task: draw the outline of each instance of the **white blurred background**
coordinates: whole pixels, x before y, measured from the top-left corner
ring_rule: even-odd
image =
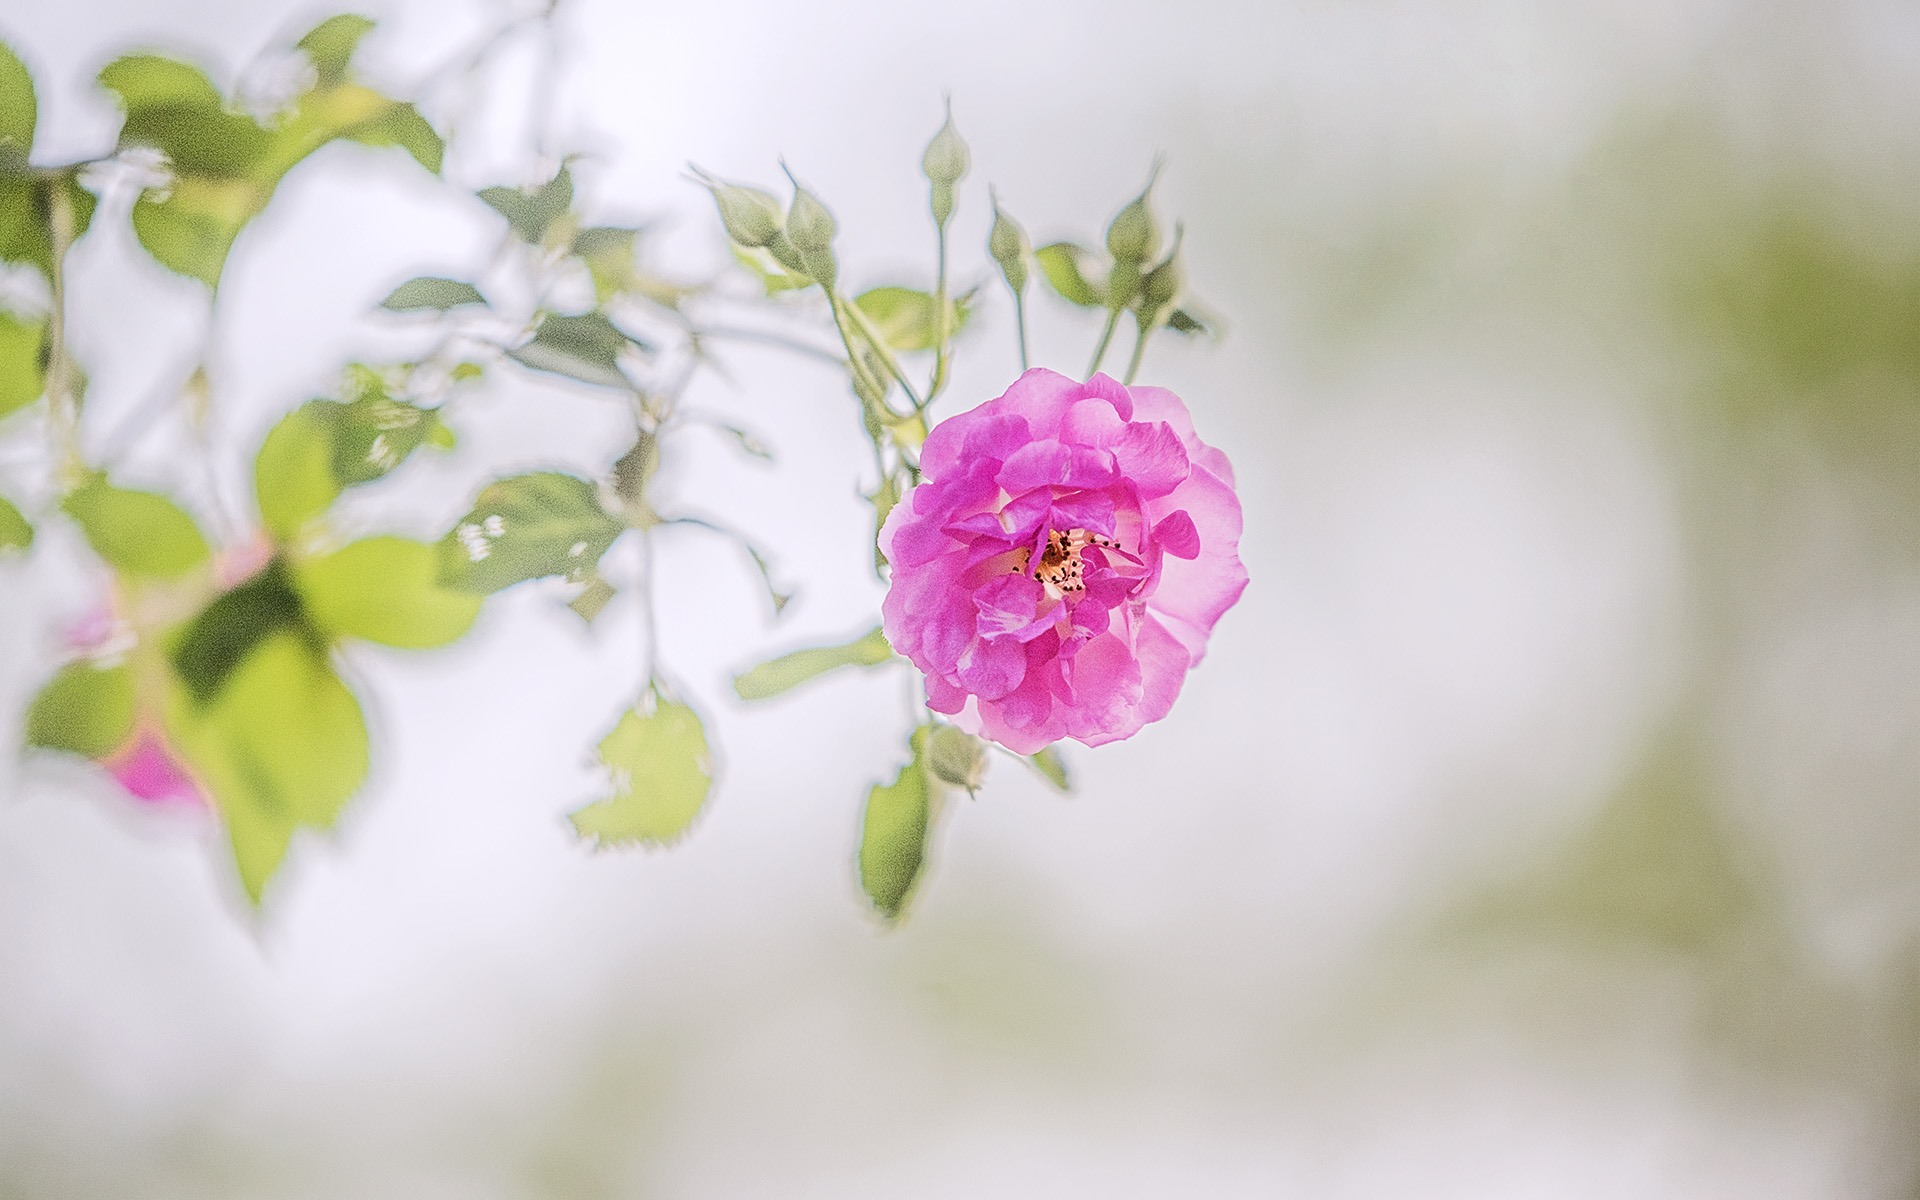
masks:
[[[562,819],[595,791],[590,753],[640,674],[636,613],[621,600],[590,633],[539,584],[491,602],[471,640],[436,655],[354,650],[348,664],[375,723],[375,778],[332,838],[303,841],[260,915],[247,914],[205,814],[138,810],[87,768],[39,758],[0,764],[0,1197],[1920,1197],[1920,124],[1920,9],[1886,0],[1218,4],[648,5],[566,0],[552,131],[594,220],[658,219],[693,267],[721,260],[718,231],[684,164],[772,184],[780,156],[836,210],[848,282],[926,284],[931,240],[917,159],[948,95],[975,156],[956,231],[960,282],[985,282],[986,181],[1036,237],[1092,240],[1162,152],[1161,212],[1184,219],[1194,290],[1231,325],[1221,346],[1157,344],[1142,378],[1177,389],[1240,472],[1251,585],[1168,720],[1119,746],[1069,753],[1078,793],[1063,799],[1003,759],[977,800],[950,807],[911,920],[888,933],[867,916],[851,867],[862,794],[897,765],[906,721],[896,674],[844,675],[749,710],[725,679],[773,653],[862,631],[876,606],[854,407],[830,369],[747,348],[692,393],[775,448],[771,468],[692,432],[671,449],[670,492],[762,540],[800,596],[776,625],[737,551],[692,532],[662,537],[660,615],[669,662],[706,714],[723,773],[702,824],[671,852],[591,854]],[[491,213],[392,154],[334,145],[297,170],[236,248],[212,336],[226,490],[244,497],[246,453],[276,416],[329,387],[342,361],[403,353],[420,331],[371,309],[402,278],[479,270],[496,235]],[[46,160],[101,154],[116,128],[97,68],[137,46],[190,51],[229,84],[253,55],[334,11],[267,0],[10,3],[0,28],[36,71]],[[437,536],[493,474],[539,465],[602,469],[623,450],[621,409],[582,390],[501,377],[459,418],[462,446],[351,502],[366,527]],[[128,411],[192,362],[202,290],[150,263],[107,211],[76,252],[72,301],[96,411]],[[9,727],[99,585],[73,553],[59,573],[0,566],[0,707]],[[391,0],[365,50],[368,75],[397,94],[511,14],[477,1]],[[527,179],[527,99],[544,50],[533,35],[507,48],[448,176],[463,188]],[[1009,310],[990,286],[945,410],[995,396],[1015,373]],[[1086,314],[1034,296],[1036,360],[1078,373],[1097,331]],[[196,495],[163,436],[131,479]]]

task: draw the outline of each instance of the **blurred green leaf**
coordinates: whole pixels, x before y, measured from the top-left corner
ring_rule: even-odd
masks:
[[[168,654],[178,680],[193,701],[204,704],[221,692],[231,675],[259,644],[271,637],[289,633],[316,651],[323,651],[328,640],[313,627],[283,560],[276,557],[259,573],[214,599],[204,610],[178,630],[169,641]]]
[[[110,63],[99,73],[98,80],[102,86],[116,94],[122,106],[128,110],[186,106],[220,109],[225,104],[218,90],[202,70],[173,58],[150,54],[136,54],[122,57]]]
[[[255,493],[265,527],[277,542],[293,541],[307,523],[326,511],[340,494],[343,485],[335,470],[333,428],[322,411],[311,403],[285,416],[266,436],[255,462]]]
[[[1174,308],[1168,315],[1165,323],[1167,327],[1183,335],[1196,336],[1218,337],[1220,332],[1218,320],[1192,307]]]
[[[901,287],[883,287],[866,291],[853,301],[872,321],[884,341],[896,351],[933,350],[939,335],[936,298],[928,293]],[[962,329],[970,316],[971,293],[948,299],[949,318],[947,328],[950,337]]]
[[[148,192],[136,200],[131,220],[139,242],[162,266],[205,283],[210,288],[217,287],[226,259],[238,234],[265,203],[266,197],[250,181],[181,177],[166,193]]]
[[[329,636],[357,638],[392,647],[415,649],[439,647],[461,638],[471,627],[483,603],[477,594],[445,588],[438,580],[438,553],[435,545],[391,536],[359,540],[331,554],[301,561],[293,566],[293,581],[312,623]]]
[[[0,419],[35,402],[44,392],[45,323],[41,320],[17,317],[0,308]]]
[[[912,759],[901,768],[893,784],[873,786],[866,802],[858,861],[861,886],[877,911],[889,921],[898,921],[921,875],[926,857],[928,832],[931,825],[935,792],[924,758],[929,728],[916,728],[911,738]]]
[[[167,721],[175,743],[199,780],[207,786],[228,832],[239,875],[248,896],[255,904],[284,860],[294,833],[301,828],[328,829],[367,776],[369,756],[367,732],[359,703],[329,667],[324,652],[292,630],[279,629],[255,641],[216,693],[193,698],[179,696],[170,707]]]
[[[381,307],[393,311],[446,310],[464,305],[475,304],[486,305],[486,300],[472,284],[440,277],[423,277],[412,279],[398,286],[381,303]]]
[[[1051,783],[1054,787],[1062,792],[1071,791],[1071,780],[1064,760],[1056,747],[1050,746],[1029,756],[1025,756],[1024,761]]]
[[[881,480],[876,492],[866,497],[873,507],[875,515],[874,526],[875,537],[873,554],[876,573],[883,573],[888,565],[886,558],[879,546],[878,536],[893,508],[901,497],[896,478],[890,475]]]
[[[324,87],[342,82],[346,75],[348,64],[360,42],[376,25],[371,19],[355,14],[341,14],[328,19],[302,37],[295,45],[306,53],[315,70],[318,85]]]
[[[30,547],[34,539],[34,529],[17,507],[4,497],[0,497],[0,553],[12,551],[24,551]]]
[[[95,552],[117,571],[132,576],[165,579],[176,578],[210,561],[211,550],[193,519],[170,500],[156,493],[118,488],[99,477],[68,494],[62,507],[79,525]]]
[[[933,726],[926,743],[926,762],[935,777],[944,783],[963,788],[970,792],[978,790],[987,767],[987,747],[981,739],[949,724],[940,724]]]
[[[1106,286],[1094,281],[1102,271],[1092,269],[1098,264],[1098,257],[1091,250],[1069,242],[1057,242],[1035,249],[1034,256],[1043,277],[1054,292],[1071,303],[1084,307],[1104,307],[1107,299]]]
[[[631,346],[645,351],[646,347],[617,328],[601,313],[593,312],[577,315],[547,314],[540,322],[531,341],[508,352],[511,357],[530,368],[564,376],[592,385],[631,390],[632,384],[618,366],[619,357]]]
[[[582,229],[573,237],[572,250],[587,266],[594,288],[597,303],[605,304],[615,296],[633,289],[636,282],[634,251],[637,229],[597,226]]]
[[[317,399],[307,405],[317,422],[328,430],[332,449],[331,460],[334,477],[344,487],[379,481],[403,463],[440,428],[439,413],[390,396],[385,380],[372,370],[358,365],[351,369],[355,398],[345,403]]]
[[[135,691],[131,668],[125,665],[100,666],[90,662],[77,662],[64,667],[34,698],[27,717],[26,745],[72,753],[99,760],[124,744],[132,731],[135,717]]]
[[[342,134],[348,139],[373,148],[399,147],[431,174],[438,175],[444,165],[445,141],[412,103],[393,102],[377,115]]]
[[[29,156],[33,147],[37,116],[37,104],[31,75],[20,58],[4,41],[0,41],[0,144],[11,143],[22,158]]]
[[[663,845],[681,838],[702,809],[711,790],[712,772],[708,747],[701,722],[693,709],[650,692],[642,706],[626,713],[600,744],[597,754],[612,776],[612,795],[572,813],[570,819],[578,833],[602,847],[625,844]]]
[[[736,261],[753,273],[760,281],[767,295],[772,296],[787,291],[801,290],[812,286],[812,279],[803,274],[789,271],[783,267],[764,249],[744,247],[736,244],[732,248]]]
[[[846,644],[796,651],[757,666],[735,678],[734,689],[743,700],[759,700],[779,695],[824,673],[847,666],[874,666],[893,658],[893,652],[881,629],[877,628]]]
[[[581,591],[568,602],[568,607],[588,624],[593,623],[616,594],[612,585],[596,572],[587,579]]]
[[[448,586],[485,594],[531,579],[555,574],[583,579],[627,526],[604,510],[594,483],[573,476],[552,472],[536,472],[501,480],[484,488],[470,513],[439,543],[439,579]]]
[[[0,261],[32,264],[50,279],[52,259],[52,205],[57,198],[64,202],[72,215],[75,239],[87,232],[97,203],[94,196],[78,185],[76,168],[53,171],[25,170],[10,171],[0,163]]]
[[[564,164],[551,180],[530,189],[502,187],[484,188],[478,194],[479,198],[507,220],[512,231],[520,240],[535,245],[542,244],[553,224],[570,211],[573,200],[573,184],[570,171]]]

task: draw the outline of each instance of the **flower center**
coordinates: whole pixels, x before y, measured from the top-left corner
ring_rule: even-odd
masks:
[[[1061,594],[1085,591],[1083,551],[1089,545],[1118,550],[1118,542],[1078,527],[1067,531],[1054,530],[1049,532],[1047,544],[1036,564],[1031,563],[1031,549],[1022,546],[1017,552],[1017,563],[1012,569],[1012,573],[1028,573],[1031,566],[1031,574],[1051,592]]]

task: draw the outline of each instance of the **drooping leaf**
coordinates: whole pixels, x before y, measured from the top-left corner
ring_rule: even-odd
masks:
[[[553,178],[533,188],[488,187],[478,192],[479,198],[507,220],[512,231],[521,241],[536,245],[541,244],[552,226],[571,209],[573,198],[573,184],[569,168],[562,166]]]
[[[282,865],[295,832],[302,828],[327,830],[366,777],[369,755],[366,725],[358,702],[329,666],[324,652],[291,630],[280,629],[255,641],[215,694],[196,698],[182,693],[170,703],[167,723],[178,750],[210,792],[227,829],[240,879],[249,898],[257,905],[268,882]]]
[[[893,651],[880,628],[876,627],[859,638],[844,644],[796,651],[757,666],[735,678],[734,689],[743,700],[759,700],[779,695],[824,673],[847,666],[871,666],[886,662],[893,657]]]
[[[95,552],[118,572],[137,577],[167,579],[179,577],[208,562],[212,551],[193,519],[170,500],[156,493],[117,488],[100,477],[69,493],[62,507],[79,525]]]
[[[1031,767],[1062,793],[1071,790],[1070,778],[1064,759],[1056,747],[1050,746],[1024,758]]]
[[[255,493],[265,527],[277,542],[292,542],[307,523],[326,511],[339,496],[343,485],[335,470],[333,427],[322,411],[309,404],[287,415],[270,430],[255,460]]]
[[[175,675],[189,698],[202,705],[220,695],[235,671],[260,644],[270,638],[289,634],[317,652],[324,652],[327,640],[312,625],[283,559],[275,558],[259,573],[215,599],[170,639],[167,652]]]
[[[38,400],[44,391],[45,321],[17,317],[0,308],[0,419]]]
[[[297,562],[293,568],[293,583],[314,626],[329,637],[351,637],[400,648],[420,649],[442,646],[459,639],[469,630],[481,609],[481,596],[444,587],[438,580],[438,551],[434,545],[397,537],[382,536],[360,540],[330,554]]]
[[[562,473],[537,472],[500,480],[483,489],[473,508],[439,544],[439,579],[448,586],[483,594],[538,577],[561,574],[583,579],[627,526],[606,511],[592,482]]]
[[[0,42],[0,144],[10,144],[22,159],[26,158],[32,150],[37,118],[37,104],[31,75],[17,54],[4,42]]]
[[[858,856],[860,882],[873,907],[890,922],[899,920],[923,871],[936,792],[924,759],[928,730],[923,726],[914,731],[911,741],[912,759],[901,768],[893,784],[875,785],[869,792],[863,820],[863,830]]]
[[[376,25],[371,19],[355,14],[340,14],[326,20],[302,37],[296,44],[298,49],[304,51],[315,69],[317,85],[327,87],[340,83],[345,79],[349,62],[360,42]]]
[[[928,293],[903,287],[882,287],[870,290],[857,297],[854,302],[871,320],[883,339],[893,349],[903,351],[933,350],[939,337],[936,297]],[[971,314],[969,294],[948,299],[948,337],[954,336],[965,325]]]
[[[1070,242],[1057,242],[1035,249],[1034,255],[1043,277],[1055,293],[1072,303],[1084,307],[1104,307],[1106,303],[1106,286],[1096,281],[1105,270],[1098,268],[1098,256],[1086,248]]]
[[[0,497],[0,553],[25,550],[30,547],[34,539],[34,529],[17,507],[4,497]]]
[[[578,833],[602,847],[626,844],[665,845],[682,837],[704,806],[711,788],[712,770],[705,733],[697,714],[685,705],[650,693],[641,706],[624,714],[598,747],[599,759],[611,774],[612,794],[572,813],[570,819]]]
[[[607,317],[597,311],[578,315],[548,314],[540,322],[531,341],[508,352],[511,357],[528,367],[594,385],[631,391],[633,385],[617,364],[629,347],[645,350],[645,346],[613,325]]]
[[[398,286],[381,303],[381,307],[396,312],[431,310],[444,311],[460,306],[473,304],[486,305],[486,300],[474,286],[468,283],[439,277],[422,276],[412,279]]]
[[[94,759],[102,758],[121,746],[132,732],[135,716],[135,692],[131,668],[123,664],[106,667],[83,661],[67,665],[46,684],[33,701],[27,717],[26,742],[30,746],[73,753]]]
[[[949,724],[940,724],[933,727],[926,744],[926,760],[928,768],[939,781],[974,792],[980,785],[987,766],[987,747],[981,739]]]

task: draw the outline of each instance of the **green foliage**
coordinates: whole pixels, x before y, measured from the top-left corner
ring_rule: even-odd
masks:
[[[585,622],[591,625],[617,593],[612,585],[595,571],[586,581],[581,591],[568,602],[568,607]]]
[[[760,281],[766,294],[770,297],[785,292],[802,290],[812,286],[812,280],[805,275],[785,268],[766,250],[735,245],[732,249],[736,261],[753,273]]]
[[[43,394],[45,386],[44,371],[45,323],[40,320],[21,318],[0,309],[0,419],[31,404]]]
[[[297,562],[292,568],[294,585],[313,625],[329,636],[357,638],[388,646],[417,649],[443,646],[463,636],[476,620],[482,601],[478,595],[446,588],[438,581],[438,554],[435,545],[385,535],[357,541],[333,553]]]
[[[1074,243],[1062,241],[1043,246],[1033,252],[1044,280],[1057,295],[1078,306],[1094,308],[1104,307],[1106,303],[1106,287],[1095,279],[1096,272],[1089,270],[1097,261],[1097,256],[1090,250]]]
[[[870,791],[865,809],[858,861],[861,886],[876,910],[890,922],[901,917],[923,870],[937,792],[925,760],[929,728],[924,726],[915,730],[910,741],[912,757],[890,785],[875,785]]]
[[[155,493],[117,488],[100,476],[68,494],[62,508],[79,524],[93,550],[115,570],[135,578],[175,579],[208,562],[212,552],[192,518],[166,497]]]
[[[22,160],[29,155],[33,146],[37,117],[37,104],[31,75],[17,54],[5,42],[0,42],[0,146],[10,145]]]
[[[529,342],[508,352],[512,358],[530,368],[559,375],[596,386],[632,390],[633,385],[617,364],[629,347],[644,352],[647,346],[615,327],[606,316],[596,311],[577,315],[545,314]]]
[[[245,892],[256,905],[286,856],[293,835],[301,828],[328,829],[367,776],[369,756],[367,731],[359,703],[328,665],[325,652],[292,629],[278,628],[254,640],[216,691],[202,695],[178,694],[169,705],[167,726],[185,761],[211,793],[225,824]]]
[[[531,245],[541,245],[555,226],[570,210],[573,200],[573,183],[570,171],[564,164],[551,179],[533,188],[488,187],[477,193],[480,199],[507,220],[514,236]]]
[[[889,661],[894,654],[880,627],[876,627],[859,638],[840,645],[796,651],[757,666],[734,679],[734,690],[744,700],[760,700],[779,695],[824,673],[849,666],[873,666]]]
[[[240,665],[267,639],[290,634],[317,652],[324,652],[327,639],[312,623],[284,560],[277,557],[261,572],[218,597],[170,638],[169,657],[177,678],[191,700],[204,704],[219,695]]]
[[[927,739],[926,758],[928,769],[942,782],[973,792],[980,786],[987,766],[987,747],[982,740],[952,725],[940,724],[933,727]]]
[[[602,847],[626,844],[667,845],[683,835],[703,808],[711,789],[712,769],[704,730],[697,714],[686,705],[660,697],[657,690],[651,690],[640,706],[627,712],[599,745],[598,756],[611,775],[612,795],[581,808],[569,817],[579,834]]]
[[[880,287],[868,291],[855,298],[854,302],[866,315],[889,347],[901,351],[933,350],[939,341],[938,302],[932,294],[902,287]],[[949,299],[946,331],[949,336],[956,334],[965,326],[971,314],[971,293]]]
[[[97,200],[77,184],[76,169],[38,170],[5,161],[4,155],[0,155],[0,262],[31,264],[51,279],[53,255],[53,209],[57,203],[65,206],[72,220],[73,237],[77,238],[88,230]]]
[[[468,283],[439,277],[423,276],[409,280],[395,288],[381,303],[381,307],[397,312],[416,311],[445,311],[459,306],[475,304],[486,305],[486,300],[474,286]]]
[[[292,542],[308,522],[324,513],[344,488],[335,468],[333,431],[323,412],[310,404],[287,415],[270,430],[255,460],[255,494],[265,527],[277,542]]]
[[[562,473],[537,472],[500,480],[483,489],[473,508],[439,544],[439,579],[448,586],[483,594],[546,575],[563,575],[583,579],[627,526],[606,511],[592,482]]]
[[[140,242],[163,266],[216,287],[236,235],[267,205],[285,173],[323,145],[340,138],[374,146],[400,145],[428,170],[438,172],[445,147],[414,108],[350,80],[350,56],[372,23],[352,16],[329,19],[298,42],[315,66],[315,83],[267,126],[232,107],[199,67],[151,53],[127,56],[107,65],[98,78],[126,111],[119,144],[152,146],[167,156],[173,177],[163,186],[145,191],[134,205],[133,224]]]
[[[4,497],[0,497],[0,553],[11,551],[22,551],[30,547],[34,539],[34,529],[17,507]]]
[[[33,701],[27,717],[26,743],[34,747],[68,752],[94,759],[102,759],[127,741],[135,721],[135,691],[132,671],[127,665],[102,666],[89,662],[76,662],[65,667],[48,682]]]
[[[317,423],[327,432],[331,447],[331,466],[335,478],[342,487],[369,483],[385,477],[405,461],[424,443],[435,442],[444,429],[437,412],[390,396],[385,378],[371,369],[357,365],[349,371],[351,400],[346,402],[315,400],[306,406]]]
[[[1063,793],[1071,790],[1071,780],[1064,760],[1056,747],[1050,746],[1029,756],[1025,756],[1024,761],[1057,789]]]

